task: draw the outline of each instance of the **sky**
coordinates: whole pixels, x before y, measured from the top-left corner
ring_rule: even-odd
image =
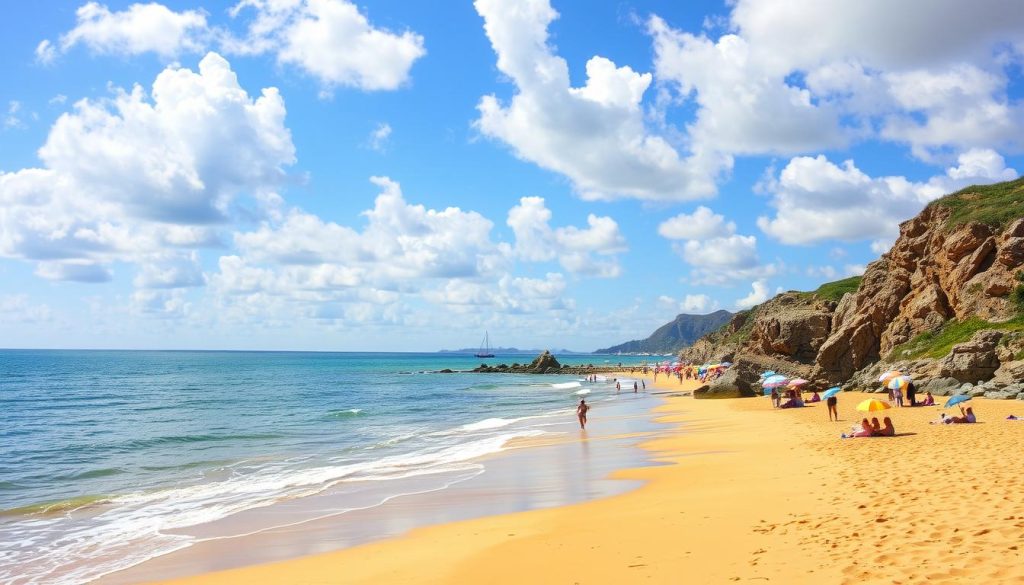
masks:
[[[859,274],[895,241],[899,223],[916,215],[929,201],[965,186],[1014,179],[1023,167],[1024,12],[1015,1],[903,0],[777,0],[691,1],[491,0],[431,2],[316,0],[173,1],[144,4],[45,1],[11,3],[0,26],[0,319],[0,348],[232,349],[422,351],[476,346],[486,329],[494,346],[589,350],[643,337],[678,314],[744,309],[786,290],[812,290],[822,283]]]

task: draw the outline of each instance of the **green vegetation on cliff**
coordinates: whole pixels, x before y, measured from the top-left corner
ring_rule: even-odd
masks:
[[[949,320],[940,329],[934,332],[925,332],[918,335],[909,341],[895,347],[886,358],[887,361],[926,358],[939,359],[947,355],[954,345],[968,341],[979,331],[989,329],[1008,331],[1024,331],[1024,316],[1019,316],[1004,322],[992,322],[975,317],[962,321]]]
[[[947,226],[952,227],[973,222],[985,224],[996,227],[1003,227],[1013,220],[1024,217],[1024,177],[1011,181],[988,185],[970,186],[935,201],[931,204],[949,208],[952,213]]]
[[[856,292],[862,280],[862,276],[854,276],[842,280],[826,283],[815,290],[813,294],[817,297],[824,300],[829,300],[838,302],[847,293],[852,293]]]

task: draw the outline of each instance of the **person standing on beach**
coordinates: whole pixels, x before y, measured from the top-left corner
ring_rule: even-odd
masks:
[[[646,392],[646,385],[644,380],[641,380],[642,390],[643,388]]]
[[[590,407],[586,404],[584,399],[581,399],[576,411],[580,424],[581,430],[585,430],[585,426],[587,421],[587,413]]]
[[[634,393],[637,393],[638,391],[638,383],[636,382],[634,382]]]
[[[616,390],[617,394],[621,389],[621,385],[620,382],[616,381]]]
[[[829,416],[829,420],[832,421],[834,416],[834,420],[837,421],[839,420],[838,416],[837,405],[837,397],[834,395],[828,398],[826,402]]]

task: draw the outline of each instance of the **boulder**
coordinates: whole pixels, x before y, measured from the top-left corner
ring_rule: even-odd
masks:
[[[529,371],[533,373],[548,373],[549,370],[553,370],[557,371],[561,366],[555,357],[547,350],[545,350],[532,361],[528,367]]]
[[[755,371],[760,369],[759,365],[748,362],[737,362],[721,376],[694,391],[694,398],[723,398],[756,396],[760,389],[757,383],[760,374]]]
[[[990,399],[998,399],[1002,400],[1009,399],[1014,399],[1015,395],[1008,392],[1000,391],[989,391],[984,393],[984,397]]]
[[[966,394],[972,397],[972,398],[985,396],[989,391],[983,387],[979,386],[975,386],[966,391]]]
[[[954,378],[933,378],[925,383],[920,390],[925,391],[929,391],[935,395],[945,396],[952,395],[960,386],[960,382]]]
[[[1010,237],[1005,240],[996,257],[997,261],[1007,267],[1015,268],[1024,264],[1024,237]]]
[[[975,334],[969,342],[954,345],[950,353],[939,361],[940,376],[951,377],[962,381],[991,379],[1000,365],[996,352],[996,345],[1002,336],[1002,332],[993,330],[984,330]]]
[[[1024,392],[1021,392],[1017,394],[1017,400],[1021,400],[1024,401]]]

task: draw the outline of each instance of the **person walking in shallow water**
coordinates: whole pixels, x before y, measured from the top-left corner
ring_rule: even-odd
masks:
[[[585,399],[581,399],[576,411],[580,424],[581,430],[585,430],[585,426],[587,421],[587,413],[590,407],[585,403]]]

